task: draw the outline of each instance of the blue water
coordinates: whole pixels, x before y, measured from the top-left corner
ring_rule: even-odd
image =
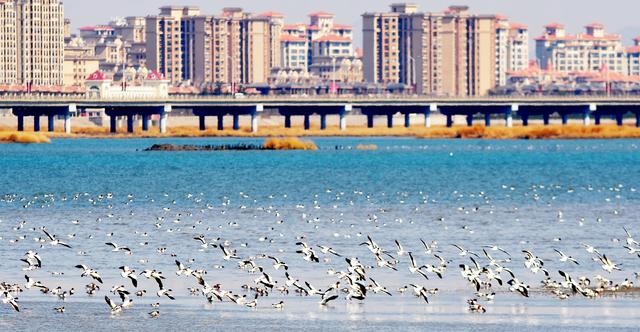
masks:
[[[319,151],[142,152],[153,143],[204,144],[261,143],[262,139],[199,139],[55,140],[49,145],[0,145],[0,258],[3,262],[0,281],[24,283],[25,272],[51,287],[75,288],[77,292],[65,303],[31,288],[19,296],[23,312],[14,314],[7,305],[0,305],[0,326],[22,327],[21,319],[28,317],[31,325],[100,329],[145,328],[173,330],[172,318],[203,321],[193,329],[207,329],[210,321],[222,329],[284,327],[302,329],[310,321],[320,329],[359,329],[368,324],[382,330],[397,329],[397,322],[409,329],[535,330],[545,325],[566,330],[582,330],[585,321],[595,328],[634,329],[640,321],[636,292],[590,300],[575,296],[561,302],[541,289],[542,276],[524,269],[521,249],[529,249],[544,259],[553,279],[561,280],[556,270],[562,269],[578,276],[605,276],[620,284],[625,278],[636,282],[634,272],[640,271],[639,258],[626,252],[624,226],[634,235],[640,234],[637,207],[640,200],[640,155],[637,140],[537,141],[432,140],[376,138],[315,138]],[[325,244],[370,266],[376,263],[366,247],[358,245],[369,235],[395,256],[395,238],[415,254],[420,264],[438,262],[423,251],[419,240],[437,241],[442,255],[451,260],[443,281],[434,276],[427,281],[408,272],[406,256],[398,258],[399,272],[378,268],[371,269],[371,276],[396,294],[392,297],[373,295],[363,303],[351,303],[341,298],[332,308],[318,308],[317,299],[272,293],[254,311],[228,303],[208,305],[203,297],[190,297],[187,288],[197,286],[193,278],[174,275],[176,257],[187,265],[208,270],[207,279],[240,294],[242,284],[252,284],[257,276],[238,269],[235,262],[223,261],[219,249],[202,249],[193,237],[199,235],[226,240],[244,258],[266,253],[278,256],[289,264],[291,273],[324,289],[337,278],[326,274],[327,268],[346,269],[343,259],[322,255],[326,260],[318,264],[307,263],[295,251],[299,236],[312,245]],[[475,297],[473,288],[460,276],[458,264],[471,262],[458,255],[454,243],[480,253],[483,245],[498,244],[510,252],[514,260],[507,265],[536,292],[527,300],[495,284],[496,300],[486,304],[487,315],[468,314],[464,300]],[[112,319],[102,298],[114,284],[132,285],[118,275],[117,267],[126,264],[140,271],[148,267],[163,271],[178,300],[157,299],[153,281],[140,280],[150,295],[134,299],[135,307]],[[86,263],[100,272],[106,283],[95,298],[84,295],[84,285],[90,282],[73,265]],[[441,290],[426,305],[408,293],[400,296],[394,290],[411,282]],[[623,268],[609,275],[580,245],[585,242],[594,245]],[[23,272],[22,254],[28,250],[38,251],[44,262],[41,270]],[[74,247],[69,250],[33,240],[44,236],[39,228],[43,226]],[[133,256],[110,252],[105,241],[130,246]],[[284,274],[272,268],[270,260],[257,260],[282,286]],[[555,247],[578,259],[580,266],[559,262]],[[152,302],[162,301],[159,320],[146,319]],[[358,151],[353,148],[360,144],[377,144],[377,151]],[[269,305],[283,299],[286,309],[276,312]],[[54,313],[53,306],[67,305],[66,314]],[[64,276],[51,276],[51,272],[65,272]],[[112,192],[113,199],[99,197]],[[15,227],[22,221],[27,221],[23,228]]]

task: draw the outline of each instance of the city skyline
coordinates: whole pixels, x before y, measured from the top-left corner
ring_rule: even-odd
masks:
[[[463,1],[441,0],[431,1],[411,1],[419,6],[422,11],[431,12],[441,11],[454,4],[468,5],[473,12],[483,14],[497,13],[508,16],[513,21],[528,25],[531,33],[531,37],[541,35],[546,24],[556,22],[564,23],[570,33],[582,32],[584,25],[595,22],[603,23],[610,33],[622,34],[624,45],[632,45],[632,39],[640,35],[640,23],[635,22],[633,6],[640,10],[640,5],[618,0],[611,1],[609,6],[604,7],[595,1],[566,0],[561,2],[548,0],[532,2],[506,2],[498,0],[469,0]],[[122,0],[110,0],[110,6],[94,13],[86,11],[86,1],[74,0],[65,0],[65,16],[71,20],[74,33],[81,26],[107,23],[111,18],[137,15],[144,16],[156,14],[159,7],[166,5],[198,5],[203,13],[214,14],[221,12],[222,8],[232,6],[243,7],[244,11],[256,13],[267,11],[277,11],[284,14],[288,22],[305,22],[309,13],[320,10],[336,13],[336,20],[354,26],[354,43],[357,47],[362,44],[362,14],[366,12],[385,11],[393,1],[381,1],[372,6],[370,2],[359,0],[349,1],[349,6],[345,8],[344,3],[336,0],[305,2],[292,6],[285,1],[279,0],[253,1],[255,0],[218,1],[214,3],[202,0],[181,1],[167,0],[147,0],[136,2],[129,2]],[[620,7],[629,8],[621,12]]]

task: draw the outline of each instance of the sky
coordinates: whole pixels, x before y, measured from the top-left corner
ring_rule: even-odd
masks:
[[[82,26],[106,23],[113,17],[154,15],[158,13],[158,7],[166,5],[190,5],[199,6],[203,14],[219,14],[223,7],[242,7],[246,12],[258,13],[268,11],[276,11],[285,14],[286,23],[308,22],[307,14],[317,11],[327,11],[336,14],[336,22],[354,25],[355,47],[361,47],[361,16],[362,12],[387,11],[392,2],[404,2],[400,0],[260,0],[190,0],[186,1],[166,0],[63,0],[65,7],[65,16],[71,20],[74,31]],[[531,39],[541,34],[545,24],[553,22],[565,23],[570,33],[582,32],[584,25],[595,22],[603,23],[608,32],[622,34],[626,45],[630,45],[633,38],[640,36],[640,21],[638,17],[640,6],[639,0],[461,0],[418,0],[409,2],[418,4],[421,11],[430,12],[439,12],[453,4],[470,6],[471,12],[479,14],[500,14],[508,16],[512,21],[529,25]]]

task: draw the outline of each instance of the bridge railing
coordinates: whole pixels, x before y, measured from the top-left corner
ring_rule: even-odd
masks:
[[[0,103],[5,104],[13,102],[47,102],[76,103],[141,102],[164,103],[195,101],[202,102],[210,101],[214,102],[227,101],[235,103],[257,102],[255,103],[300,101],[304,102],[329,102],[344,103],[373,102],[422,102],[427,103],[450,102],[502,102],[506,103],[533,102],[614,102],[640,101],[639,95],[593,96],[546,96],[542,95],[526,96],[494,96],[446,97],[415,95],[399,95],[395,94],[381,95],[374,94],[368,95],[271,95],[267,96],[257,95],[247,95],[240,97],[225,95],[171,95],[165,98],[128,97],[124,98],[104,98],[92,96],[34,93],[30,94],[10,93],[0,94]]]

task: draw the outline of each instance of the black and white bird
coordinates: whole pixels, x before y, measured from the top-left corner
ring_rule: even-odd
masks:
[[[101,277],[97,271],[85,265],[80,264],[82,265],[76,265],[75,267],[83,270],[83,272],[80,277],[84,277],[87,276],[92,278],[100,283],[103,283]]]
[[[104,298],[109,307],[112,314],[115,314],[120,313],[123,311],[123,307],[122,306],[117,304],[111,300],[108,296],[105,296]]]
[[[112,252],[117,252],[121,251],[128,255],[132,255],[132,251],[128,247],[124,246],[120,246],[113,242],[104,243],[112,248]]]
[[[30,250],[25,253],[26,257],[20,260],[28,264],[28,267],[24,268],[23,270],[27,271],[28,270],[34,270],[42,267],[42,261],[40,257],[36,252]]]
[[[576,259],[575,259],[572,257],[567,255],[563,252],[557,249],[554,249],[554,251],[560,255],[560,262],[568,262],[568,261],[572,262],[577,265],[579,265],[579,264]]]
[[[136,271],[132,269],[127,266],[120,266],[119,269],[121,270],[120,274],[122,278],[126,278],[130,279],[134,288],[137,288],[137,284],[138,284],[137,278]]]
[[[42,228],[42,230],[47,236],[50,240],[49,244],[53,245],[51,246],[56,246],[58,245],[63,246],[69,248],[71,248],[72,247],[68,244],[58,239],[55,235],[51,235],[45,228]]]

